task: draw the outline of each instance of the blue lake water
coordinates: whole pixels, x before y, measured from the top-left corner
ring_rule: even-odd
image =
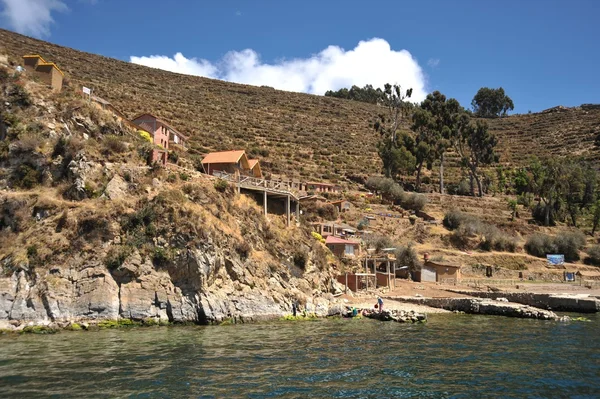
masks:
[[[368,320],[331,319],[314,321],[201,327],[165,327],[75,332],[64,332],[54,335],[0,335],[0,398],[105,398],[110,397],[157,398],[512,398],[600,398],[600,318],[596,315],[588,316],[593,321],[567,323],[466,315],[431,315],[428,323],[414,325]]]

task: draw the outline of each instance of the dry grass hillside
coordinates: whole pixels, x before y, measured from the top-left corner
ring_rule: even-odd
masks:
[[[81,84],[94,88],[96,94],[109,100],[130,117],[142,112],[150,112],[168,120],[178,129],[192,136],[192,153],[200,156],[209,151],[244,147],[262,159],[263,170],[274,175],[284,174],[295,178],[340,181],[352,176],[373,174],[379,171],[379,161],[375,153],[376,134],[371,127],[371,121],[381,110],[370,104],[319,96],[280,91],[265,87],[256,87],[167,72],[79,51],[26,37],[0,29],[0,42],[12,59],[18,62],[21,55],[28,53],[37,53],[56,63],[66,72],[71,88],[78,89]],[[591,160],[600,160],[600,148],[595,142],[600,134],[600,109],[588,109],[574,108],[534,114],[512,116],[490,121],[491,128],[499,137],[501,160],[504,164],[516,166],[522,164],[532,155],[552,155],[579,154]],[[450,154],[447,171],[447,180],[455,181],[462,175],[455,160]]]

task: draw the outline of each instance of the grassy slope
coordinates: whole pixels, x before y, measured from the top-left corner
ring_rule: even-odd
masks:
[[[38,53],[59,65],[67,74],[72,85],[84,85],[95,88],[95,93],[109,100],[130,117],[142,112],[149,111],[172,122],[175,127],[192,136],[193,153],[201,155],[208,151],[237,148],[267,148],[270,154],[263,160],[263,170],[275,174],[286,174],[290,177],[313,179],[336,180],[345,176],[373,174],[379,170],[379,164],[374,145],[377,137],[370,126],[370,121],[381,109],[373,105],[312,95],[287,92],[165,72],[67,48],[26,37],[0,29],[0,41],[10,55],[16,59],[26,53]],[[580,155],[592,160],[600,161],[600,147],[594,145],[594,140],[600,133],[600,110],[569,109],[555,112],[521,115],[490,121],[491,130],[499,136],[501,160],[504,164],[515,166],[523,164],[532,154],[564,155],[570,153]],[[456,180],[460,174],[455,158],[450,153],[447,172],[448,181]]]

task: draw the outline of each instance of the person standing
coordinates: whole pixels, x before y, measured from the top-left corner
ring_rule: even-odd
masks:
[[[377,300],[379,313],[381,313],[383,310],[383,301],[381,297],[379,296],[378,295]]]

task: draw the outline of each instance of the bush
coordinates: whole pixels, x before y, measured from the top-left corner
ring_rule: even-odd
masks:
[[[41,179],[41,173],[34,167],[30,165],[25,163],[20,165],[16,170],[14,178],[16,186],[21,188],[30,189],[36,186],[40,183]]]
[[[218,191],[222,193],[226,191],[229,186],[229,185],[226,181],[222,179],[218,179],[214,184],[214,188]]]
[[[150,143],[153,141],[151,136],[150,133],[147,132],[143,130],[138,130],[138,133],[142,138]]]
[[[403,208],[409,210],[419,211],[423,209],[427,202],[427,198],[425,195],[416,193],[404,193],[400,200],[400,203]]]
[[[168,154],[168,158],[169,162],[174,163],[172,164],[177,164],[178,160],[179,160],[179,156],[176,152],[172,151],[171,150]]]
[[[7,98],[9,102],[23,108],[28,107],[33,104],[31,97],[24,87],[18,84],[11,84],[6,90]]]
[[[580,259],[579,250],[582,249],[585,244],[585,236],[580,232],[571,232],[561,234],[555,237],[551,237],[544,234],[534,234],[528,238],[524,249],[530,254],[537,257],[546,257],[547,254],[564,254],[566,262],[576,261]]]
[[[179,174],[179,178],[183,181],[189,181],[190,179],[190,175],[184,172],[180,172]]]
[[[305,250],[301,250],[299,249],[295,251],[293,255],[293,259],[294,265],[303,270],[304,270],[308,261],[308,254]]]
[[[122,153],[127,151],[127,146],[123,140],[123,139],[117,136],[113,135],[106,135],[103,141],[103,145],[106,151],[110,153]]]
[[[600,245],[597,245],[593,246],[587,250],[587,255],[588,255],[585,260],[586,263],[597,266],[600,266]]]
[[[366,243],[366,248],[374,248],[378,252],[385,248],[390,248],[394,246],[394,244],[389,237],[375,234],[371,234],[364,237],[365,245]]]
[[[410,271],[414,271],[419,270],[421,264],[415,249],[414,250],[413,244],[410,244],[406,246],[398,246],[395,253],[398,266],[408,266]]]
[[[163,267],[167,265],[172,261],[172,257],[169,251],[166,249],[159,247],[155,247],[152,256],[152,260],[154,264],[155,265],[159,267]]]
[[[238,253],[242,259],[247,259],[252,249],[248,242],[244,240],[243,240],[236,243],[235,248],[236,252],[238,252]]]
[[[444,215],[443,224],[446,228],[450,230],[454,230],[458,228],[461,224],[472,223],[479,221],[476,217],[467,214],[457,210],[453,209]]]
[[[527,253],[534,256],[539,257],[544,257],[548,254],[553,254],[557,253],[557,249],[554,243],[554,240],[549,236],[541,233],[537,233],[528,237],[528,238],[524,247]]]
[[[325,243],[325,239],[322,236],[322,235],[316,232],[311,232],[311,234],[315,239],[324,244]]]
[[[480,236],[480,241],[478,246],[481,250],[488,251],[492,250],[510,252],[515,252],[517,248],[517,243],[516,238],[505,233],[495,226],[484,223],[476,217],[456,210],[451,210],[445,216],[443,222],[444,226],[450,230],[455,230],[452,238],[456,245],[460,247],[466,247],[471,237]]]
[[[115,270],[121,267],[127,258],[131,253],[131,248],[127,246],[114,246],[109,249],[105,258],[105,263],[106,267],[110,270]]]
[[[558,253],[564,254],[565,260],[570,261],[576,261],[580,259],[579,251],[584,247],[586,243],[586,239],[583,233],[576,231],[578,232],[572,232],[561,234],[555,237],[554,241],[557,249]]]

